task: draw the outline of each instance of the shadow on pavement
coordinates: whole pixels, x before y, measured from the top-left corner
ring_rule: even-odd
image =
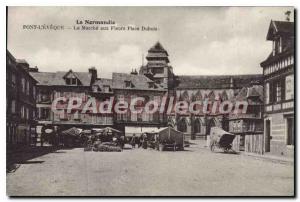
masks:
[[[28,161],[21,163],[22,164],[40,164],[44,162],[45,161]]]
[[[228,154],[233,155],[240,155],[240,152],[231,151],[227,152],[221,151],[215,151],[211,153],[216,153],[228,155]]]
[[[6,158],[6,171],[7,173],[14,172],[21,166],[18,164],[27,164],[42,163],[45,161],[29,161],[32,159],[51,153],[55,152],[60,148],[52,146],[47,146],[43,147],[31,147],[25,148],[21,150],[15,151],[7,151]]]

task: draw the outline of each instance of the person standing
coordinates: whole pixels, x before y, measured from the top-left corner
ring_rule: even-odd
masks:
[[[136,142],[136,137],[134,133],[131,140],[132,149],[133,148],[135,148]]]

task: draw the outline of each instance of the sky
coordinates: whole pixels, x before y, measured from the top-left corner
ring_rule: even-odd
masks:
[[[98,77],[111,78],[112,72],[119,72],[130,73],[133,68],[137,69],[141,66],[149,48],[159,41],[169,53],[170,64],[177,75],[204,75],[253,74],[262,73],[259,63],[268,57],[272,47],[271,42],[266,41],[266,36],[271,20],[285,20],[285,14],[287,10],[293,11],[292,7],[9,7],[7,23],[7,48],[17,59],[25,59],[32,67],[37,66],[40,71],[67,71],[71,69],[75,71],[85,71],[93,65],[98,69]],[[111,20],[116,22],[116,26],[142,26],[157,27],[158,31],[99,31],[73,30],[73,26],[77,26],[75,20]],[[23,29],[23,25],[44,25],[63,25],[71,29],[61,30],[29,30]]]

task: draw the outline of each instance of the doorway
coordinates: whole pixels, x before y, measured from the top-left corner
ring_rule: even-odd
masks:
[[[294,118],[287,118],[287,145],[294,145]]]

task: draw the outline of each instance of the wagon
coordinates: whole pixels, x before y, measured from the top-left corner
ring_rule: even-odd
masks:
[[[182,132],[178,131],[171,127],[167,127],[157,130],[159,131],[152,132],[154,135],[155,148],[158,150],[162,151],[168,148],[174,150],[172,151],[180,150],[184,150],[184,135]]]
[[[232,143],[235,137],[235,135],[224,130],[218,127],[212,127],[210,133],[210,147],[211,151],[214,151],[216,147],[219,148],[224,149],[222,150],[226,153],[230,151],[233,151],[234,153],[234,150],[232,150]]]

